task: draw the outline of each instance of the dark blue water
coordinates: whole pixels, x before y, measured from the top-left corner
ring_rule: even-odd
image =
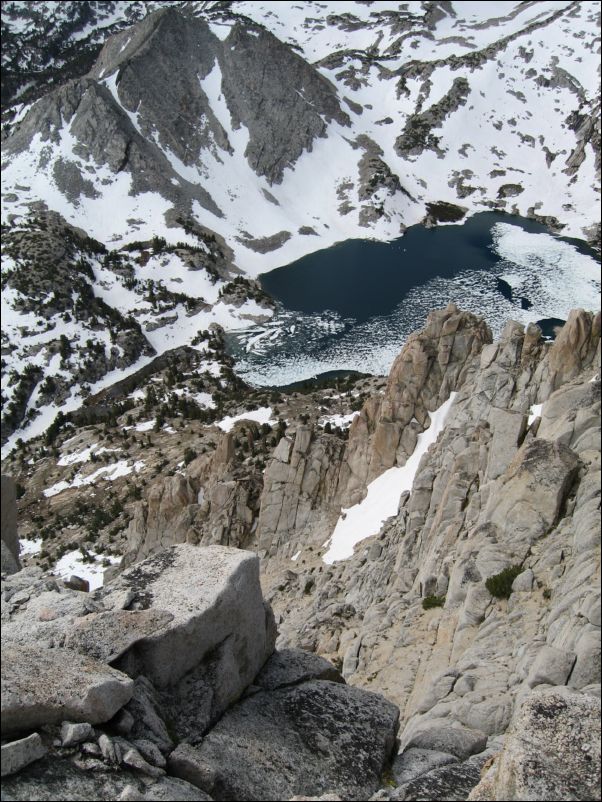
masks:
[[[530,233],[547,233],[545,226],[531,220],[498,213],[482,213],[472,217],[462,224],[427,228],[418,225],[409,228],[401,238],[390,243],[361,240],[349,240],[306,256],[293,263],[259,276],[264,290],[283,304],[286,309],[314,313],[331,310],[346,318],[353,318],[359,323],[374,317],[389,314],[412,289],[437,277],[450,278],[466,270],[487,270],[499,262],[500,258],[493,250],[492,228],[497,223],[511,223]],[[498,288],[506,298],[511,291],[507,284]],[[582,243],[577,243],[582,252],[595,253]]]
[[[429,312],[453,302],[461,308],[485,317],[496,337],[509,318],[524,323],[540,320],[545,336],[552,336],[572,307],[599,308],[599,256],[584,242],[553,236],[543,225],[530,220],[500,213],[486,212],[471,217],[464,223],[430,228],[412,226],[396,241],[389,243],[367,240],[350,240],[311,254],[259,277],[263,287],[279,303],[275,317],[263,325],[227,336],[228,349],[235,359],[237,372],[251,384],[283,386],[336,370],[385,374],[411,332],[423,327]]]

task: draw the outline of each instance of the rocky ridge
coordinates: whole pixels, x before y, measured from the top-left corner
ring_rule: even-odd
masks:
[[[588,693],[600,680],[599,623],[599,394],[600,316],[574,311],[554,344],[544,343],[537,328],[509,323],[500,341],[492,344],[484,323],[451,307],[430,317],[426,330],[412,338],[396,362],[383,395],[369,399],[351,427],[348,442],[335,446],[331,438],[301,424],[292,438],[283,438],[266,469],[254,542],[264,561],[265,581],[281,627],[280,644],[313,650],[336,663],[350,683],[380,690],[399,705],[402,712],[401,746],[455,754],[456,743],[497,743],[525,696],[541,685],[565,685]],[[327,531],[332,531],[343,499],[360,500],[373,476],[406,459],[418,432],[428,424],[428,412],[438,407],[452,391],[458,393],[441,437],[421,461],[410,495],[401,496],[399,511],[375,538],[361,544],[351,559],[325,567],[320,556]],[[487,582],[513,569],[501,599],[492,594]]]
[[[504,758],[514,720],[520,733],[529,703],[559,688],[565,703],[550,702],[551,719],[558,713],[559,751],[569,748],[562,735],[580,704],[594,715],[600,676],[599,620],[600,316],[575,310],[554,342],[546,342],[538,329],[509,322],[500,341],[493,343],[485,321],[451,306],[430,315],[425,330],[413,336],[397,359],[385,387],[367,399],[344,439],[299,418],[268,451],[266,472],[249,472],[250,460],[238,461],[235,433],[223,433],[211,451],[189,462],[178,476],[158,478],[136,507],[128,533],[127,578],[145,555],[151,566],[173,542],[228,543],[255,549],[261,557],[263,580],[278,623],[280,649],[300,648],[329,659],[352,686],[382,692],[400,708],[400,754],[391,767],[396,787],[377,791],[381,799],[429,798],[464,799],[479,780],[481,765],[502,749],[476,798],[512,798],[510,773],[531,788],[534,781],[527,770],[529,739]],[[258,793],[275,760],[279,766],[288,747],[270,729],[271,711],[281,719],[299,703],[295,695],[269,700],[251,695],[240,710],[222,717],[198,755],[178,746],[173,762],[183,779],[210,777],[209,793],[240,798]],[[404,465],[439,407],[454,398],[439,439],[425,452],[415,474],[411,492],[401,495],[398,510],[375,536],[360,542],[351,558],[325,565],[322,556],[343,504],[361,503],[375,479]],[[218,758],[230,749],[249,721],[249,738],[266,737],[279,745],[267,762],[256,754],[242,775],[223,774]],[[194,740],[202,717],[193,720],[173,700],[166,706],[182,724],[181,736]],[[94,610],[100,617],[94,628],[80,627],[66,641],[90,645],[105,612]],[[329,780],[319,793],[340,789],[340,798],[354,798],[357,788]],[[140,609],[140,627],[170,627],[169,623]],[[135,677],[138,657],[114,664]],[[210,706],[196,690],[192,696],[212,721]],[[571,780],[545,771],[553,789]],[[121,646],[96,653],[105,659],[130,642],[127,634]],[[589,751],[591,734],[583,730],[577,740]],[[336,707],[337,690],[325,696]],[[121,577],[112,586],[125,590]],[[517,759],[524,768],[507,768]],[[537,744],[536,717],[532,729]]]
[[[208,391],[222,370],[229,372],[223,379],[234,386],[241,383],[233,377],[222,346],[220,321],[234,327],[270,317],[274,303],[255,284],[229,269],[225,245],[197,228],[197,245],[182,242],[170,247],[160,238],[135,242],[125,249],[110,250],[53,212],[40,212],[23,223],[3,230],[3,347],[2,445],[14,446],[19,434],[45,431],[57,415],[98,404],[96,397],[109,385],[115,398],[123,382],[134,390],[141,379],[160,372],[170,363],[175,371],[194,365],[198,371],[197,384],[205,382]],[[215,404],[208,393],[201,404],[206,410]],[[189,286],[187,276],[195,276],[196,286]],[[127,402],[127,392],[120,395]]]
[[[38,13],[26,3],[8,5],[3,15],[7,96],[14,94],[12,65],[21,39],[32,67],[22,94],[27,104],[9,98],[7,154],[16,155],[34,135],[61,147],[38,166],[55,175],[57,186],[76,208],[79,194],[101,198],[105,190],[94,174],[100,164],[109,164],[108,183],[122,170],[132,177],[132,192],[156,191],[175,209],[191,213],[200,223],[221,233],[219,217],[228,216],[228,238],[243,245],[236,256],[254,266],[246,245],[280,236],[274,247],[286,254],[315,247],[297,236],[310,227],[332,243],[326,227],[344,222],[348,238],[369,227],[390,238],[402,228],[425,217],[426,203],[462,201],[474,210],[496,208],[540,218],[561,229],[573,215],[589,239],[596,240],[594,205],[600,158],[599,87],[595,80],[597,9],[593,3],[518,7],[494,18],[451,5],[433,15],[428,2],[374,10],[354,2],[346,15],[336,6],[301,3],[287,13],[239,4],[136,2],[107,16],[97,3],[84,15],[76,4],[66,2],[50,12],[45,41],[40,35]],[[327,192],[333,201],[341,191],[347,198],[330,224],[328,214],[297,221],[299,210],[269,185],[290,179],[301,156],[313,175],[319,176],[325,148],[334,167],[337,147],[344,158],[345,170],[336,169]],[[561,208],[535,190],[532,179],[541,170],[572,199],[575,178],[581,186],[577,196]],[[281,210],[267,229],[232,202],[251,200],[264,208],[266,222],[280,205]],[[475,116],[482,130],[472,144],[463,142],[456,121]],[[238,184],[229,181],[229,201],[216,184],[220,166],[228,173],[231,155]],[[17,182],[16,205],[33,201],[23,182]],[[66,56],[54,69],[48,41]],[[68,56],[77,41],[83,56],[79,64]],[[550,125],[544,132],[532,123],[543,115]],[[46,73],[35,64],[37,55],[49,65]],[[570,112],[556,120],[559,103]],[[57,198],[40,198],[57,210]],[[182,100],[193,114],[180,115]],[[170,81],[175,69],[182,80]],[[439,163],[445,157],[445,180]],[[569,44],[558,49],[557,37]],[[546,109],[535,116],[531,107]]]
[[[335,668],[320,658],[298,651],[273,652],[276,633],[272,613],[261,597],[258,558],[251,553],[223,547],[198,548],[184,545],[169,547],[125,572],[111,585],[91,595],[66,588],[38,569],[23,569],[2,581],[2,733],[3,797],[7,799],[164,799],[279,798],[284,794],[319,794],[333,789],[351,799],[363,799],[376,790],[395,743],[398,709],[377,694],[347,687]],[[305,743],[306,754],[299,754],[299,739]]]
[[[582,688],[599,681],[597,613],[599,558],[599,376],[599,317],[576,311],[553,346],[542,344],[538,332],[509,324],[500,343],[486,344],[471,359],[440,439],[421,460],[410,495],[402,496],[399,511],[376,537],[361,544],[351,559],[327,567],[303,550],[306,569],[290,571],[270,594],[283,621],[282,642],[302,644],[334,659],[351,682],[378,688],[399,703],[406,725],[401,744],[410,743],[416,732],[453,723],[495,736],[504,732],[516,703],[532,688],[544,682]],[[485,581],[516,565],[510,600],[495,599]],[[542,417],[528,414],[537,401],[543,405]],[[361,424],[361,416],[350,432],[349,449]],[[575,674],[576,664],[590,667]],[[431,612],[424,601],[434,601]]]

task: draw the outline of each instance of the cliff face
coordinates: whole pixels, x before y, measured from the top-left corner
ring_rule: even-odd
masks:
[[[485,322],[452,306],[430,314],[425,330],[413,336],[397,359],[385,387],[367,398],[346,439],[305,423],[291,424],[280,439],[261,453],[270,455],[265,467],[244,457],[261,431],[250,421],[216,438],[216,447],[192,460],[174,475],[158,477],[136,505],[128,533],[125,576],[136,576],[138,561],[160,559],[164,549],[178,543],[246,547],[259,553],[266,595],[275,612],[280,648],[299,648],[330,659],[350,685],[382,693],[400,708],[400,754],[392,768],[400,789],[379,791],[376,798],[464,798],[477,783],[483,761],[504,748],[473,798],[512,798],[514,776],[525,794],[539,786],[529,770],[530,754],[546,753],[536,728],[541,717],[554,715],[554,754],[573,756],[565,731],[581,709],[593,717],[600,680],[600,316],[575,309],[554,342],[545,342],[538,328],[509,322],[499,341],[493,342]],[[223,767],[221,756],[246,719],[246,708],[223,718],[199,753],[177,747],[172,771],[186,780]],[[392,503],[382,492],[383,478],[412,470],[408,491],[398,489],[389,518],[375,527],[366,510]],[[361,521],[347,560],[326,555],[330,536],[348,519]],[[571,779],[550,770],[542,763],[548,796]],[[256,723],[266,712],[254,696],[246,704]],[[235,797],[245,785],[244,771],[228,779]],[[273,737],[271,712],[265,725]],[[580,728],[579,744],[590,737]],[[239,443],[248,437],[246,453]],[[587,787],[597,780],[589,773]]]
[[[349,116],[341,109],[333,84],[266,29],[242,19],[230,27],[226,37],[221,39],[207,21],[170,7],[154,12],[133,27],[109,38],[87,76],[65,84],[36,103],[6,144],[8,158],[24,152],[39,138],[58,159],[53,168],[55,182],[76,206],[80,197],[99,198],[104,190],[84,178],[90,172],[96,184],[100,166],[107,167],[111,178],[124,171],[132,180],[132,193],[157,192],[170,202],[181,216],[191,217],[193,200],[218,219],[227,212],[211,194],[210,170],[239,151],[257,177],[265,177],[267,185],[281,182],[284,169],[294,164],[304,150],[311,150],[315,137],[324,137],[330,121],[349,126]],[[85,163],[96,165],[87,171]]]
[[[423,746],[437,729],[454,725],[494,736],[504,733],[516,706],[537,685],[564,685],[581,690],[600,682],[599,620],[600,524],[600,425],[599,340],[600,317],[574,311],[560,337],[551,345],[540,342],[535,332],[509,323],[499,343],[485,345],[473,356],[439,439],[421,460],[411,493],[401,497],[399,511],[376,537],[360,544],[351,559],[326,566],[302,552],[306,568],[288,573],[284,588],[276,586],[271,595],[280,618],[283,643],[301,643],[339,662],[348,681],[380,690],[398,703],[402,711],[402,746],[411,745],[421,732]],[[513,568],[506,589],[495,598],[491,579]]]
[[[466,729],[493,738],[505,732],[514,710],[533,687],[563,684],[580,691],[599,681],[599,591],[600,383],[600,316],[576,310],[554,343],[542,341],[538,328],[509,323],[496,344],[483,321],[451,307],[431,315],[424,331],[412,337],[396,361],[383,394],[369,398],[352,426],[347,443],[303,425],[280,441],[263,475],[263,487],[255,508],[230,506],[228,526],[221,526],[225,505],[215,502],[220,473],[193,464],[187,482],[207,500],[204,525],[214,538],[231,538],[244,521],[248,542],[263,558],[265,580],[279,621],[281,644],[317,651],[341,666],[348,682],[382,691],[402,709],[402,747],[419,741],[434,748],[428,736],[443,727]],[[359,543],[352,558],[325,566],[322,547],[336,523],[341,505],[349,507],[366,495],[367,484],[393,466],[404,464],[431,417],[452,392],[456,393],[442,433],[421,459],[410,493],[402,494],[398,510],[377,536]],[[168,494],[173,479],[159,480],[146,501],[146,525],[132,524],[130,546],[142,554],[159,528],[169,540],[192,536],[154,513],[153,498]],[[184,521],[197,508],[184,498],[174,521]]]

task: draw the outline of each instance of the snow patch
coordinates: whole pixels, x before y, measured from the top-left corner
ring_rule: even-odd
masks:
[[[64,455],[58,460],[57,465],[62,467],[71,465],[76,463],[90,461],[93,452],[97,445],[97,443],[93,443],[92,445],[86,448],[81,451],[72,453],[67,455]],[[108,449],[102,449],[106,451]]]
[[[31,555],[37,554],[42,550],[43,540],[42,538],[36,538],[31,540],[27,539],[19,539],[19,552],[20,556]]]
[[[253,421],[260,424],[269,423],[272,418],[272,407],[264,407],[259,409],[248,411],[235,416],[227,416],[216,424],[220,428],[226,432],[230,432],[236,423],[244,420]]]
[[[343,510],[331,537],[324,545],[329,547],[322,559],[327,565],[353,556],[354,547],[361,541],[378,533],[386,519],[397,514],[402,493],[411,490],[421,458],[435,441],[442,430],[447,416],[457,394],[453,393],[437,410],[429,414],[431,421],[430,427],[419,435],[414,451],[403,467],[390,468],[368,485],[366,497],[358,504]]]
[[[321,417],[318,424],[323,427],[327,422],[332,426],[344,429],[348,428],[352,422],[360,413],[359,411],[355,411],[346,415],[341,415],[337,414],[328,416]]]
[[[48,498],[56,495],[67,489],[90,485],[95,483],[101,477],[108,481],[113,481],[118,478],[126,476],[134,472],[138,473],[143,469],[145,465],[144,461],[136,461],[132,465],[128,461],[122,460],[109,466],[103,466],[91,474],[86,476],[78,473],[71,482],[63,480],[48,488],[43,491],[43,495]]]
[[[90,591],[102,587],[104,580],[104,573],[110,565],[118,564],[122,558],[112,556],[100,555],[93,551],[88,552],[92,561],[85,560],[81,551],[78,549],[66,553],[59,559],[53,569],[53,573],[64,579],[69,579],[73,574],[89,582]],[[104,561],[108,562],[108,565],[103,565]]]
[[[536,404],[532,405],[529,412],[528,421],[528,427],[539,417],[541,417],[543,408],[543,403],[541,404]]]

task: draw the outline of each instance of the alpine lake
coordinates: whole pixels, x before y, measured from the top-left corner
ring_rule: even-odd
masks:
[[[600,256],[583,241],[555,236],[540,222],[496,212],[485,212],[469,217],[465,222],[434,227],[412,226],[395,241],[347,240],[259,276],[263,290],[276,301],[276,312],[269,322],[227,335],[227,349],[236,361],[235,371],[252,385],[284,387],[328,376],[355,373],[386,374],[410,333],[424,326],[428,312],[453,302],[465,310],[484,316],[496,337],[508,319],[539,324],[545,337],[554,337],[571,308],[600,309]]]

